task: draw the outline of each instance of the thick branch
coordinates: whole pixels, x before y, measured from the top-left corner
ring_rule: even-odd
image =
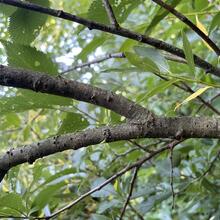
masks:
[[[97,105],[111,110],[127,118],[132,119],[136,119],[143,118],[147,119],[150,113],[149,111],[137,104],[129,100],[122,96],[115,94],[115,93],[86,84],[82,83],[76,81],[68,80],[58,77],[54,77],[44,74],[27,70],[17,69],[0,65],[0,85],[26,89],[32,90],[38,92],[47,93],[67,97]]]
[[[203,39],[215,52],[219,57],[220,55],[220,49],[209,37],[194,24],[185,16],[169,5],[164,2],[160,0],[151,0],[154,2],[164,8],[168,11],[174,15],[180,20],[187,25]]]
[[[144,121],[141,123],[127,123],[115,126],[106,126],[99,128],[90,129],[72,134],[68,134],[51,138],[35,143],[14,149],[8,151],[0,157],[0,177],[3,177],[6,172],[11,168],[17,165],[28,162],[29,163],[33,163],[37,159],[59,152],[70,149],[74,149],[74,150],[91,145],[107,142],[113,142],[121,140],[125,140],[143,138],[172,138],[176,139],[189,138],[220,138],[220,119],[197,117],[199,118],[187,117],[181,117],[179,118],[155,118],[153,122],[145,124]]]
[[[136,33],[124,28],[117,28],[99,23],[83,18],[71,14],[63,11],[61,10],[56,10],[44,7],[34,4],[28,2],[24,2],[17,0],[0,0],[0,3],[2,3],[30,10],[39,12],[45,14],[71,21],[81,24],[89,28],[90,29],[96,29],[101,31],[110,33],[138,41],[143,43],[148,44],[161,50],[163,50],[180,57],[185,58],[185,55],[183,50],[177,47],[171,45],[165,42],[137,33]],[[215,67],[209,63],[199,57],[195,55],[194,56],[194,61],[197,66],[203,69],[208,73],[210,73],[220,77],[220,69]]]

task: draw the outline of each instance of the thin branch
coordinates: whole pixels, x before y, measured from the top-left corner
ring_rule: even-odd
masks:
[[[113,58],[125,58],[125,57],[124,53],[111,53],[113,54],[108,54],[103,57],[98,58],[93,60],[92,61],[80,64],[77,65],[71,68],[66,70],[66,71],[61,72],[59,75],[62,75],[69,72],[76,70],[76,69],[86,67],[91,65],[94,64],[100,63],[106,60]]]
[[[164,8],[171,13],[177,17],[177,18],[188,26],[204,40],[215,52],[218,55],[216,56],[220,56],[220,49],[208,36],[193,23],[185,16],[179,12],[171,6],[167,4],[161,0],[151,0],[154,2]]]
[[[206,102],[209,103],[211,106],[211,104],[216,98],[220,97],[220,93],[217,94],[213,97],[212,97],[210,101]],[[205,102],[204,104],[203,102],[197,110],[196,113],[197,113],[205,106],[206,106]],[[218,109],[217,111],[219,112]],[[209,106],[207,106],[207,107],[208,107]],[[219,115],[220,115],[220,114],[219,113]]]
[[[165,58],[166,59],[172,61],[186,64],[187,63],[185,59],[177,56],[175,55],[170,54],[166,53],[163,53],[163,55]]]
[[[140,167],[135,167],[134,169],[134,173],[130,183],[130,189],[126,200],[123,207],[121,214],[119,218],[119,220],[122,220],[126,210],[128,203],[129,205],[130,198],[131,198],[134,187],[135,182],[137,177],[138,171]]]
[[[0,0],[0,4],[1,3],[18,7],[30,10],[49,15],[60,18],[78,23],[83,25],[89,28],[90,29],[94,29],[113,34],[138,41],[143,43],[148,44],[161,50],[163,50],[182,58],[186,58],[183,50],[177,47],[171,45],[167,43],[154,38],[149,37],[138,33],[136,33],[124,28],[120,28],[118,29],[114,27],[106,25],[93,21],[70,14],[61,10],[56,10],[49,8],[44,7],[39,5],[27,2],[23,2],[18,0]],[[220,77],[220,69],[212,65],[199,57],[195,55],[194,56],[194,63],[199,67],[203,69],[208,73],[210,73]]]
[[[218,115],[220,115],[220,111],[213,106],[208,102],[204,100],[201,96],[197,96],[196,99],[198,99],[200,101],[206,106]],[[191,94],[195,93],[194,92],[194,90],[184,82],[181,82],[182,85],[177,84],[179,83],[174,83],[173,85],[181,89],[182,90],[183,90],[190,93]],[[169,80],[165,77],[161,75],[154,73],[156,75],[162,79],[167,81]]]
[[[128,204],[131,209],[136,215],[140,220],[144,220],[143,216],[130,204],[132,203],[130,203]]]
[[[105,8],[111,24],[116,28],[119,28],[119,25],[115,16],[112,8],[110,2],[109,4],[109,0],[102,0],[103,4]]]
[[[170,145],[170,165],[171,163],[170,168],[170,183],[172,195],[172,209],[174,209],[175,205],[175,195],[173,182],[174,180],[174,171],[173,156],[173,145]]]
[[[82,195],[80,197],[69,204],[61,209],[46,217],[47,220],[55,217],[61,213],[71,208],[87,197],[95,192],[100,190],[108,184],[112,182],[114,180],[126,173],[128,171],[134,168],[139,167],[148,160],[152,158],[158,154],[170,148],[166,146],[166,147],[161,148],[153,153],[142,158],[136,162],[126,167],[109,178],[101,184]]]
[[[189,186],[196,182],[197,182],[203,178],[210,172],[218,158],[220,158],[220,151],[218,151],[217,155],[216,155],[208,167],[199,177],[195,178],[189,183],[180,191],[177,193],[175,194],[179,194],[188,189]]]
[[[204,177],[210,172],[214,165],[218,158],[219,160],[220,156],[220,152],[219,150],[217,154],[212,161],[209,166],[199,178],[200,179]]]
[[[197,96],[197,99],[201,101],[203,104],[204,105],[206,106],[218,115],[220,115],[220,111],[213,106],[212,105],[212,104],[204,100],[201,96]],[[185,86],[186,90],[187,91],[192,94],[195,92],[193,89],[192,90],[190,86],[189,86],[184,82],[181,83]]]
[[[80,68],[91,65],[92,64],[99,63],[111,58],[126,58],[125,54],[122,52],[120,53],[107,54],[106,56],[94,60],[86,63],[80,64],[61,73],[58,75],[62,75],[66,73],[74,70],[78,68]],[[166,54],[168,53],[163,54],[163,56],[168,60],[181,63],[186,63],[186,60],[177,56]],[[199,100],[206,106],[218,115],[220,115],[220,111],[219,111],[208,102],[204,100],[201,96],[199,96],[195,97]],[[179,86],[176,82],[174,85],[183,90],[192,94],[195,92],[186,84],[187,83],[181,82],[184,86],[185,87]],[[163,79],[167,81],[168,79],[165,77],[158,75],[156,75]]]

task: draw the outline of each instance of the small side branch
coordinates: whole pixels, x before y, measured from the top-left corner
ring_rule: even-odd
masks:
[[[59,75],[63,75],[64,74],[75,70],[81,68],[85,67],[89,67],[90,65],[100,63],[106,60],[113,58],[125,58],[124,52],[123,54],[122,52],[120,53],[121,52],[117,53],[108,54],[102,57],[92,60],[92,61],[80,64],[77,65],[71,68],[66,70],[66,71],[61,72]]]
[[[153,153],[142,158],[136,162],[126,167],[115,174],[109,178],[101,184],[94,188],[82,195],[80,197],[69,204],[61,209],[48,216],[44,218],[48,220],[55,217],[61,213],[71,208],[77,204],[81,201],[95,192],[100,190],[108,184],[110,183],[127,172],[128,171],[139,167],[144,163],[160,153],[164,151],[169,149],[169,147],[167,146],[162,148],[161,148],[158,150],[153,152]]]
[[[109,0],[102,0],[104,6],[108,16],[111,23],[111,26],[112,24],[115,28],[119,28],[119,25],[115,16],[112,8],[109,2]]]
[[[130,189],[128,195],[123,207],[119,220],[122,220],[128,204],[129,204],[130,198],[131,198],[134,187],[138,172],[139,168],[140,167],[135,167],[134,173],[132,179],[131,178]]]
[[[204,40],[215,52],[219,57],[220,55],[220,49],[206,34],[202,31],[193,23],[185,16],[172,7],[161,0],[151,0],[154,2],[164,8],[168,11],[174,15],[180,20],[188,26]]]

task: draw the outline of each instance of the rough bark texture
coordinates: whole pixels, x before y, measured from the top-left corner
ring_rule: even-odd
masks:
[[[27,70],[17,69],[0,65],[0,85],[33,90],[33,91],[52,94],[71,98],[104,107],[130,119],[148,119],[150,112],[146,109],[122,96],[115,94],[115,93],[86,84],[71,80],[67,80],[59,77],[54,77],[44,74],[38,72],[34,72]]]
[[[142,123],[127,123],[112,127],[113,126],[106,126],[99,128],[90,129],[76,133],[57,136],[35,143],[14,149],[11,149],[0,157],[0,175],[8,171],[12,167],[26,162],[33,163],[37,159],[59,152],[70,149],[76,150],[80,148],[105,142],[113,142],[121,140],[125,140],[141,138],[173,138],[177,139],[188,138],[220,138],[220,119],[204,118],[182,117],[178,118],[155,118],[153,122],[149,123],[143,121]]]

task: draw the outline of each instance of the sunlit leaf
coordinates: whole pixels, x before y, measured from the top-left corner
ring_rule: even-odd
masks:
[[[211,24],[209,28],[209,36],[210,34],[215,28],[220,27],[220,12],[216,14],[213,18]]]
[[[157,94],[162,92],[167,89],[167,88],[175,83],[179,82],[181,80],[175,79],[173,79],[168,81],[162,82],[157,86],[156,86],[152,89],[149,91],[144,95],[139,96],[139,99],[137,99],[138,104],[139,103],[143,101],[143,100],[145,101],[151,97]]]
[[[176,105],[176,108],[175,106],[174,111],[176,111],[181,105],[185,104],[199,96],[204,93],[207,89],[212,88],[211,86],[206,86],[206,87],[198,89],[198,90],[188,97],[182,102]]]
[[[204,25],[199,21],[198,16],[196,16],[196,24],[197,26],[204,34],[208,36],[208,33]],[[208,47],[206,48],[209,48],[212,52],[213,50],[206,41],[203,40],[204,44]]]
[[[65,113],[65,116],[59,129],[58,134],[62,134],[69,133],[76,131],[78,131],[87,128],[89,124],[87,120],[80,114],[76,113]]]
[[[160,72],[160,71],[156,64],[150,59],[146,57],[144,58],[142,58],[134,53],[129,52],[125,52],[125,55],[129,62],[133,65],[144,71],[155,72]]]

